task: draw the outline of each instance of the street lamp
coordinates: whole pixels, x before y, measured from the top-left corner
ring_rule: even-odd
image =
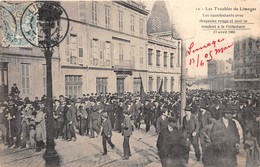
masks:
[[[52,75],[52,59],[54,48],[60,44],[63,41],[67,34],[69,29],[69,21],[68,16],[66,12],[62,7],[59,2],[55,1],[37,1],[30,4],[24,11],[21,18],[20,24],[22,33],[25,39],[32,45],[43,49],[46,62],[46,67],[47,89],[46,112],[47,116],[46,123],[46,148],[45,152],[43,156],[46,162],[52,162],[58,159],[58,155],[55,149],[54,134],[54,128],[53,122],[54,124],[53,111],[53,98]],[[30,16],[32,20],[36,20],[35,22],[37,30],[33,29],[35,37],[28,37],[28,28],[33,27],[33,26],[28,27],[26,21]],[[66,24],[61,25],[61,20],[65,20]],[[37,43],[33,39],[37,38]]]
[[[196,24],[194,16],[196,16],[197,12],[192,9],[189,9],[190,3],[190,1],[185,2],[181,1],[175,1],[174,4],[174,8],[173,12],[175,17],[174,18],[174,23],[172,33],[172,38],[178,40],[178,49],[181,48],[181,51],[179,52],[181,56],[181,118],[180,123],[182,127],[183,121],[183,117],[185,116],[185,112],[184,110],[186,106],[186,55],[187,57],[186,41],[195,37],[196,31]],[[185,17],[182,16],[185,14]],[[187,8],[183,7],[186,6]],[[187,5],[184,4],[187,3]]]

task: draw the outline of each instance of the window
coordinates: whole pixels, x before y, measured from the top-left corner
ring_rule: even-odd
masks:
[[[91,42],[91,48],[92,52],[90,53],[92,53],[90,57],[91,61],[90,61],[92,65],[98,65],[98,42],[100,42],[96,39],[92,39]]]
[[[122,33],[123,29],[123,12],[121,11],[119,11],[119,31],[121,31]]]
[[[70,35],[67,35],[66,39],[66,43],[67,45],[65,51],[66,56],[67,60],[67,63],[70,63],[71,61],[70,48],[69,50],[70,44]]]
[[[80,61],[79,64],[83,64],[82,60],[83,62],[83,48],[79,48],[79,57]]]
[[[110,7],[109,6],[105,6],[105,22],[106,28],[108,28],[109,30],[110,26]]]
[[[82,37],[79,37],[79,41],[78,39],[79,43],[78,41],[79,45],[79,50],[78,48],[79,56],[79,64],[83,64],[83,44]]]
[[[104,58],[105,62],[105,66],[110,66],[111,65],[111,61],[109,60],[111,60],[110,56],[111,50],[111,43],[108,41],[106,41],[105,46],[106,44],[105,48],[105,52],[104,56],[106,56]]]
[[[68,63],[73,64],[77,64],[78,60],[77,49],[78,51],[77,47],[78,49],[77,43],[78,39],[76,34],[70,34],[70,39],[69,50],[70,62]]]
[[[170,53],[170,67],[173,67],[173,62],[174,54],[172,53]]]
[[[42,72],[43,76],[43,94],[46,94],[47,92],[47,86],[46,73],[46,65],[42,65],[42,69],[43,73]]]
[[[86,22],[87,11],[86,13],[87,10],[86,9],[86,2],[82,1],[79,1],[79,20],[82,22]]]
[[[106,42],[102,41],[100,41],[100,46],[99,50],[100,48],[99,53],[100,53],[99,56],[99,65],[103,65],[104,63],[104,54],[106,47]]]
[[[175,91],[174,90],[174,77],[171,77],[171,92]]]
[[[22,78],[22,93],[25,94],[29,94],[30,92],[30,64],[21,64],[22,68],[22,76],[21,74]]]
[[[124,48],[123,44],[119,44],[119,62],[123,62],[124,58]]]
[[[82,76],[80,75],[65,75],[65,94],[66,96],[77,97],[81,97],[82,93]]]
[[[140,92],[141,80],[141,78],[134,78],[133,84],[134,86],[134,90],[133,88],[134,93]]]
[[[150,76],[148,80],[149,84],[149,90],[150,92],[153,91],[153,77]]]
[[[107,78],[96,78],[96,93],[99,94],[103,93],[103,94],[107,93]]]
[[[167,91],[167,88],[168,84],[167,86],[168,80],[168,78],[166,77],[164,77],[164,82],[163,80],[164,86],[164,91]]]
[[[143,48],[141,46],[139,49],[139,53],[140,63],[140,67],[143,67],[143,60],[144,62],[143,58],[144,60],[143,55]]]
[[[161,82],[160,77],[157,77],[157,90],[158,92]]]
[[[167,52],[164,52],[164,67],[167,67]]]
[[[131,16],[130,21],[130,26],[131,34],[134,35],[134,26],[135,18],[132,14]]]
[[[152,55],[153,49],[148,49],[148,65],[152,65]]]
[[[92,24],[97,25],[97,2],[92,2]]]
[[[141,37],[144,33],[144,23],[143,19],[140,18],[139,21],[139,33]]]
[[[156,65],[159,66],[160,66],[160,51],[158,49],[156,52]]]
[[[131,47],[130,54],[132,58],[132,62],[134,66],[135,63],[135,46],[132,45]]]

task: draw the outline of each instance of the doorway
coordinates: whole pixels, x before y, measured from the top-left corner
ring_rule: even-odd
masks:
[[[6,62],[0,62],[0,102],[1,102],[7,99],[8,95],[8,63]]]
[[[124,93],[124,79],[126,78],[117,78],[117,92],[120,96],[121,95]]]

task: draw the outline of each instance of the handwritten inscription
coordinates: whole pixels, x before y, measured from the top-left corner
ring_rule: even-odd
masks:
[[[197,54],[196,58],[189,58],[189,65],[194,65],[195,63],[197,67],[202,66],[204,66],[205,62],[211,62],[209,61],[213,60],[214,56],[216,56],[225,52],[225,51],[233,46],[233,43],[221,47],[217,45],[220,43],[224,43],[222,42],[226,39],[224,38],[221,39],[214,40],[210,42],[209,42],[202,46],[196,47],[194,42],[191,42],[188,48],[187,55],[188,56],[193,54]],[[199,51],[202,51],[207,48],[211,49],[210,50],[201,54]]]

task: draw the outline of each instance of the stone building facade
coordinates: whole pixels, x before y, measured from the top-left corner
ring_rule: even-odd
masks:
[[[260,40],[259,36],[258,38],[249,37],[247,38],[241,39],[237,39],[234,46],[234,65],[235,71],[234,75],[235,87],[238,89],[252,89],[259,90],[260,82]]]
[[[172,37],[172,25],[169,20],[166,25],[159,26],[155,32],[148,32],[147,28],[151,26],[147,21],[152,19],[158,5],[157,0],[151,12],[147,10],[144,4],[133,1],[62,1],[61,4],[67,12],[70,20],[70,28],[66,39],[55,49],[53,57],[53,93],[56,97],[61,94],[74,97],[80,97],[84,94],[88,94],[136,92],[140,92],[140,85],[142,80],[145,91],[157,91],[159,80],[164,79],[163,91],[179,91],[180,59],[180,42]],[[43,53],[40,49],[33,47],[21,48],[1,47],[0,58],[1,82],[4,92],[9,92],[13,83],[16,83],[21,91],[21,96],[33,98],[36,96],[41,96],[46,93],[46,68]],[[160,53],[159,58],[155,56],[158,50]],[[167,14],[170,21],[169,11],[163,11]],[[151,79],[158,81],[151,84]],[[155,63],[160,62],[160,65]]]

